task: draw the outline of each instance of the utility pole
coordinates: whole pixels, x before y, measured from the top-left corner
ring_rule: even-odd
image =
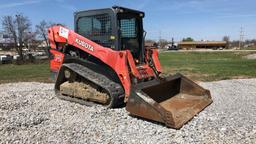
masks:
[[[239,48],[240,50],[242,46],[243,47],[242,45],[244,37],[244,32],[243,27],[241,27],[240,32],[239,46]]]

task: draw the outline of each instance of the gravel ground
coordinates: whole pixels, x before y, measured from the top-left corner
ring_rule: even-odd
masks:
[[[176,130],[164,127],[165,126],[135,118],[128,115],[124,108],[120,109],[107,109],[101,106],[97,106],[89,107],[57,99],[54,94],[53,88],[53,84],[35,83],[13,83],[0,85],[0,143],[137,143],[224,143],[256,143],[256,79],[233,80],[205,83],[200,83],[206,88],[210,89],[214,102],[180,130]]]

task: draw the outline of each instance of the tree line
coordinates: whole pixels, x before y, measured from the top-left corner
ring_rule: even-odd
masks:
[[[255,48],[256,46],[256,39],[248,39],[243,41],[237,40],[230,40],[230,37],[228,36],[223,36],[222,41],[225,41],[227,43],[227,47],[226,47],[227,49],[232,48],[236,48],[240,47],[242,49],[247,47],[251,47]],[[167,45],[173,43],[172,41],[168,41],[167,39],[163,39],[157,40],[148,39],[144,42],[147,43],[154,44],[155,47],[163,48]],[[181,40],[183,42],[191,42],[196,41],[191,37],[186,37]]]
[[[47,36],[47,29],[52,26],[57,24],[58,23],[48,22],[44,20],[43,20],[36,25],[35,24],[35,29],[36,30],[32,31],[32,25],[30,19],[26,16],[21,13],[19,13],[15,15],[11,15],[3,16],[2,19],[2,27],[4,31],[4,34],[8,36],[11,40],[13,42],[13,46],[22,60],[23,60],[23,53],[22,49],[25,47],[28,47],[33,44],[35,45],[39,45],[39,43],[43,41],[45,43],[46,47],[49,47],[49,44]],[[247,40],[241,43],[242,42],[236,41],[230,41],[230,39],[228,36],[224,36],[222,40],[227,42],[229,48],[247,45],[252,44],[256,45],[256,40]],[[146,43],[153,43],[163,49],[166,45],[171,43],[172,42],[165,39],[160,39],[159,41],[151,40],[146,40]],[[191,37],[187,37],[182,39],[182,41],[186,42],[195,40]]]
[[[49,44],[47,36],[47,29],[52,26],[57,24],[56,23],[50,22],[43,20],[35,26],[35,30],[33,32],[32,28],[32,24],[29,18],[21,13],[19,13],[15,15],[11,15],[3,16],[2,19],[2,23],[3,33],[8,36],[8,37],[11,41],[13,44],[13,46],[17,52],[20,57],[21,60],[23,60],[23,50],[21,50],[25,47],[29,47],[31,45],[38,45],[43,42],[45,43],[48,48]]]

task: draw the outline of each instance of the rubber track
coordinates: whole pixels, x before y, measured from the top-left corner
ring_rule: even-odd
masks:
[[[65,67],[75,72],[82,77],[99,86],[108,92],[113,99],[112,104],[108,107],[113,108],[120,107],[124,105],[124,90],[120,84],[114,82],[105,76],[97,73],[90,69],[82,65],[74,63],[65,63],[67,64],[63,64],[62,67]],[[85,101],[85,100],[73,97],[64,96],[62,95],[57,95],[62,99],[64,99],[69,101],[76,102],[82,104],[88,105],[92,105],[92,102]]]

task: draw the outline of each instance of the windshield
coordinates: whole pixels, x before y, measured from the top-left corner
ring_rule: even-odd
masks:
[[[78,21],[77,25],[78,29],[78,33],[91,40],[97,43],[106,47],[111,47],[113,43],[109,38],[112,34],[111,18],[110,15],[106,14],[101,14],[103,15],[93,15],[91,16],[81,17]]]

